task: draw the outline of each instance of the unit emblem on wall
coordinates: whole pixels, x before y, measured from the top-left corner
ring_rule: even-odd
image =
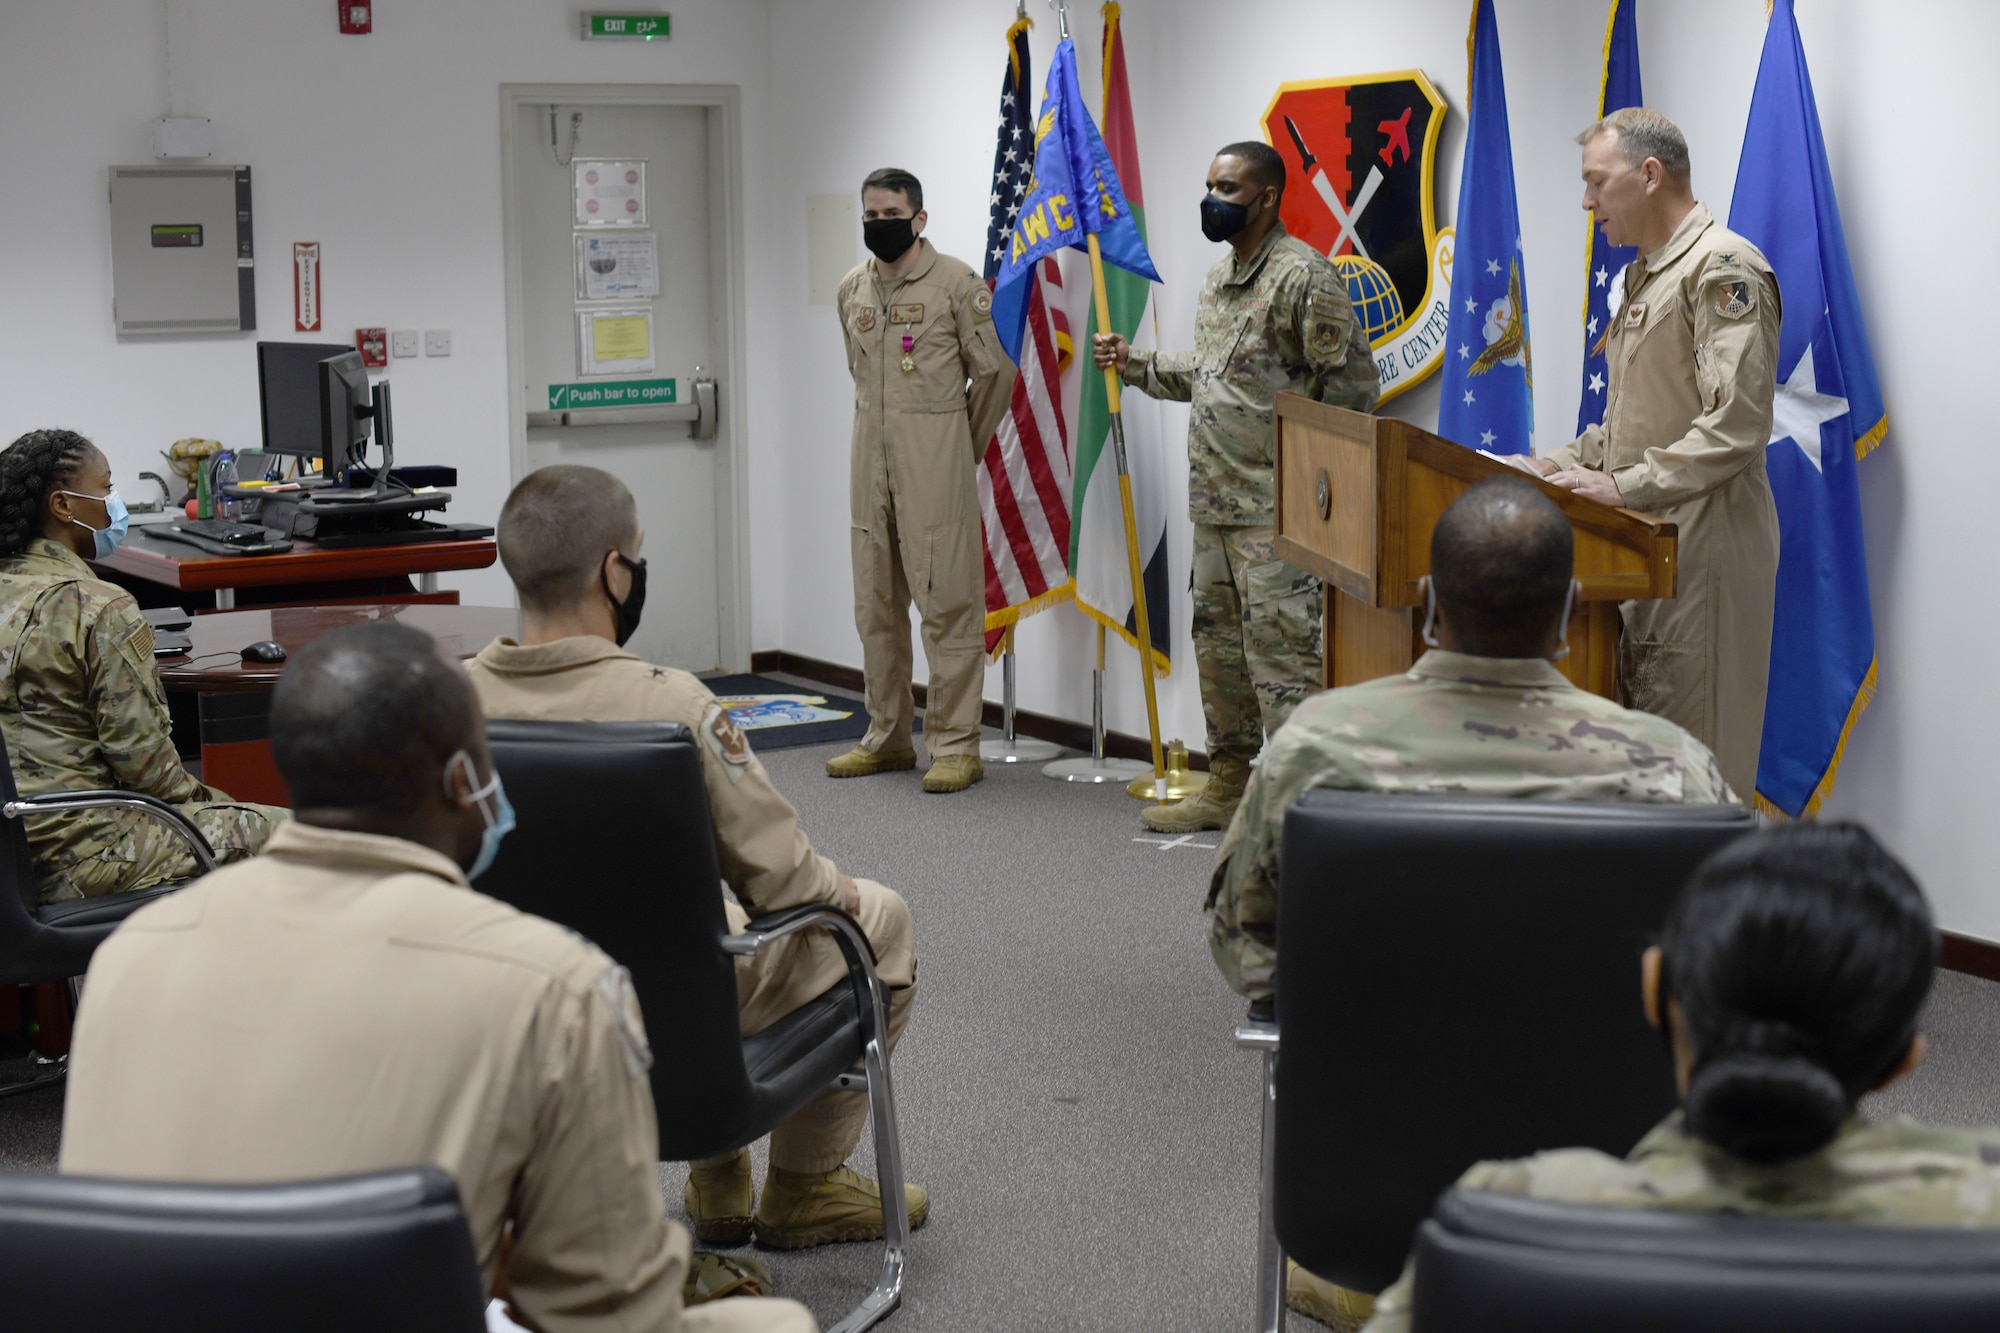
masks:
[[[1452,229],[1437,230],[1434,211],[1434,158],[1447,110],[1444,101],[1421,71],[1404,71],[1280,85],[1262,120],[1265,136],[1285,160],[1289,177],[1280,216],[1289,232],[1329,256],[1346,282],[1356,316],[1368,332],[1380,373],[1384,403],[1412,387],[1440,366],[1446,333],[1453,249]]]

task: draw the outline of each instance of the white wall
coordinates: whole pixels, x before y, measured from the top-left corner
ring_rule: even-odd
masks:
[[[1007,0],[918,5],[884,0],[694,0],[674,6],[675,38],[663,48],[581,44],[570,8],[531,0],[443,0],[385,6],[373,37],[339,38],[328,5],[237,0],[84,0],[0,9],[0,440],[36,424],[69,424],[96,436],[127,479],[179,435],[257,438],[251,338],[120,344],[111,337],[104,168],[150,159],[147,122],[168,110],[216,118],[222,159],[256,167],[263,336],[290,336],[289,244],[316,238],[326,247],[327,326],[452,327],[453,359],[396,363],[399,436],[464,472],[462,511],[490,517],[506,486],[506,428],[497,88],[502,82],[730,82],[743,87],[749,379],[742,396],[750,449],[754,643],[855,664],[845,509],[850,393],[829,308],[807,304],[805,201],[893,161],[925,180],[934,238],[946,251],[974,256],[982,240]],[[1881,696],[1856,730],[1830,813],[1867,819],[1919,870],[1950,928],[2000,940],[2000,902],[1980,873],[2000,855],[1986,755],[2000,748],[2000,710],[1978,672],[2000,646],[1981,577],[1980,514],[2000,475],[1981,410],[1982,344],[1949,333],[2000,301],[1976,228],[2000,210],[1982,100],[1988,54],[2000,47],[2000,11],[1974,3],[1799,0],[1799,16],[1890,415],[1889,441],[1862,466],[1882,675]],[[1199,238],[1195,206],[1212,149],[1248,135],[1279,82],[1414,67],[1426,70],[1453,108],[1438,163],[1439,217],[1452,216],[1463,127],[1467,1],[1133,0],[1126,7],[1128,53],[1167,345],[1191,341],[1193,291],[1220,250]],[[1567,439],[1576,411],[1585,233],[1571,136],[1593,116],[1605,0],[1499,0],[1537,373],[1538,447]],[[1647,102],[1680,120],[1691,141],[1697,192],[1725,217],[1764,26],[1756,0],[1638,0]],[[1090,632],[1062,607],[1027,621],[1020,632],[1023,706],[1087,720]],[[1184,597],[1175,609],[1178,670],[1161,692],[1167,733],[1202,743]],[[1170,516],[1185,512],[1185,408],[1168,405],[1149,443],[1164,455]],[[1143,731],[1135,655],[1112,649],[1111,725]],[[1087,0],[1074,6],[1083,87],[1097,88],[1098,12]],[[1054,16],[1035,3],[1036,87],[1055,44]],[[1393,407],[1420,424],[1435,421],[1435,387],[1426,385]],[[461,577],[469,601],[507,601],[503,579]],[[1189,531],[1169,525],[1174,585],[1185,587]],[[1134,404],[1135,445],[1149,437]]]

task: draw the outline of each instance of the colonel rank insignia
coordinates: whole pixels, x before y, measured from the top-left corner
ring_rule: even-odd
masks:
[[[1289,233],[1328,255],[1347,285],[1354,313],[1368,333],[1380,375],[1382,403],[1404,392],[1438,369],[1445,345],[1453,245],[1453,231],[1435,229],[1434,160],[1446,113],[1445,103],[1421,71],[1404,71],[1282,84],[1262,117],[1265,137],[1279,152],[1292,176],[1310,188],[1286,190],[1280,216]]]

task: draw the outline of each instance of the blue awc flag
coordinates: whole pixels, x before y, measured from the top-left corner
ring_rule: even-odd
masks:
[[[1621,282],[1623,269],[1638,255],[1635,247],[1612,247],[1592,217],[1587,226],[1589,238],[1584,312],[1584,357],[1581,395],[1576,429],[1578,436],[1591,425],[1601,424],[1606,404],[1608,373],[1605,342],[1610,326],[1610,297],[1613,285]],[[1637,0],[1612,0],[1606,28],[1598,115],[1600,119],[1616,110],[1643,105],[1636,21]]]
[[[1532,453],[1533,418],[1530,346],[1519,224],[1499,41],[1490,0],[1475,0],[1469,44],[1470,58],[1469,120],[1459,190],[1450,310],[1438,434],[1462,444],[1498,453]]]
[[[1048,73],[1041,112],[1034,126],[1034,173],[1007,243],[1007,251],[995,276],[993,314],[1001,340],[1011,358],[1019,360],[1032,276],[1041,257],[1063,248],[1086,248],[1088,234],[1097,234],[1103,260],[1155,282],[1160,281],[1104,143],[1083,102],[1078,85],[1073,44],[1066,39],[1060,43]]]
[[[1770,676],[1757,786],[1760,807],[1794,817],[1815,813],[1832,786],[1848,734],[1875,690],[1876,661],[1858,486],[1858,459],[1884,438],[1886,415],[1854,283],[1807,66],[1790,0],[1775,0],[1749,115],[1729,224],[1761,249],[1774,267],[1784,302],[1774,417],[1767,463],[1782,532]]]

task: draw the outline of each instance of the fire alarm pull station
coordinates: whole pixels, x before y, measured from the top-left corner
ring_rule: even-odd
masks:
[[[372,0],[337,0],[339,15],[339,29],[342,34],[366,34],[372,32]]]
[[[386,368],[389,356],[388,333],[386,328],[359,328],[355,332],[355,346],[360,353],[365,367],[373,369]]]

